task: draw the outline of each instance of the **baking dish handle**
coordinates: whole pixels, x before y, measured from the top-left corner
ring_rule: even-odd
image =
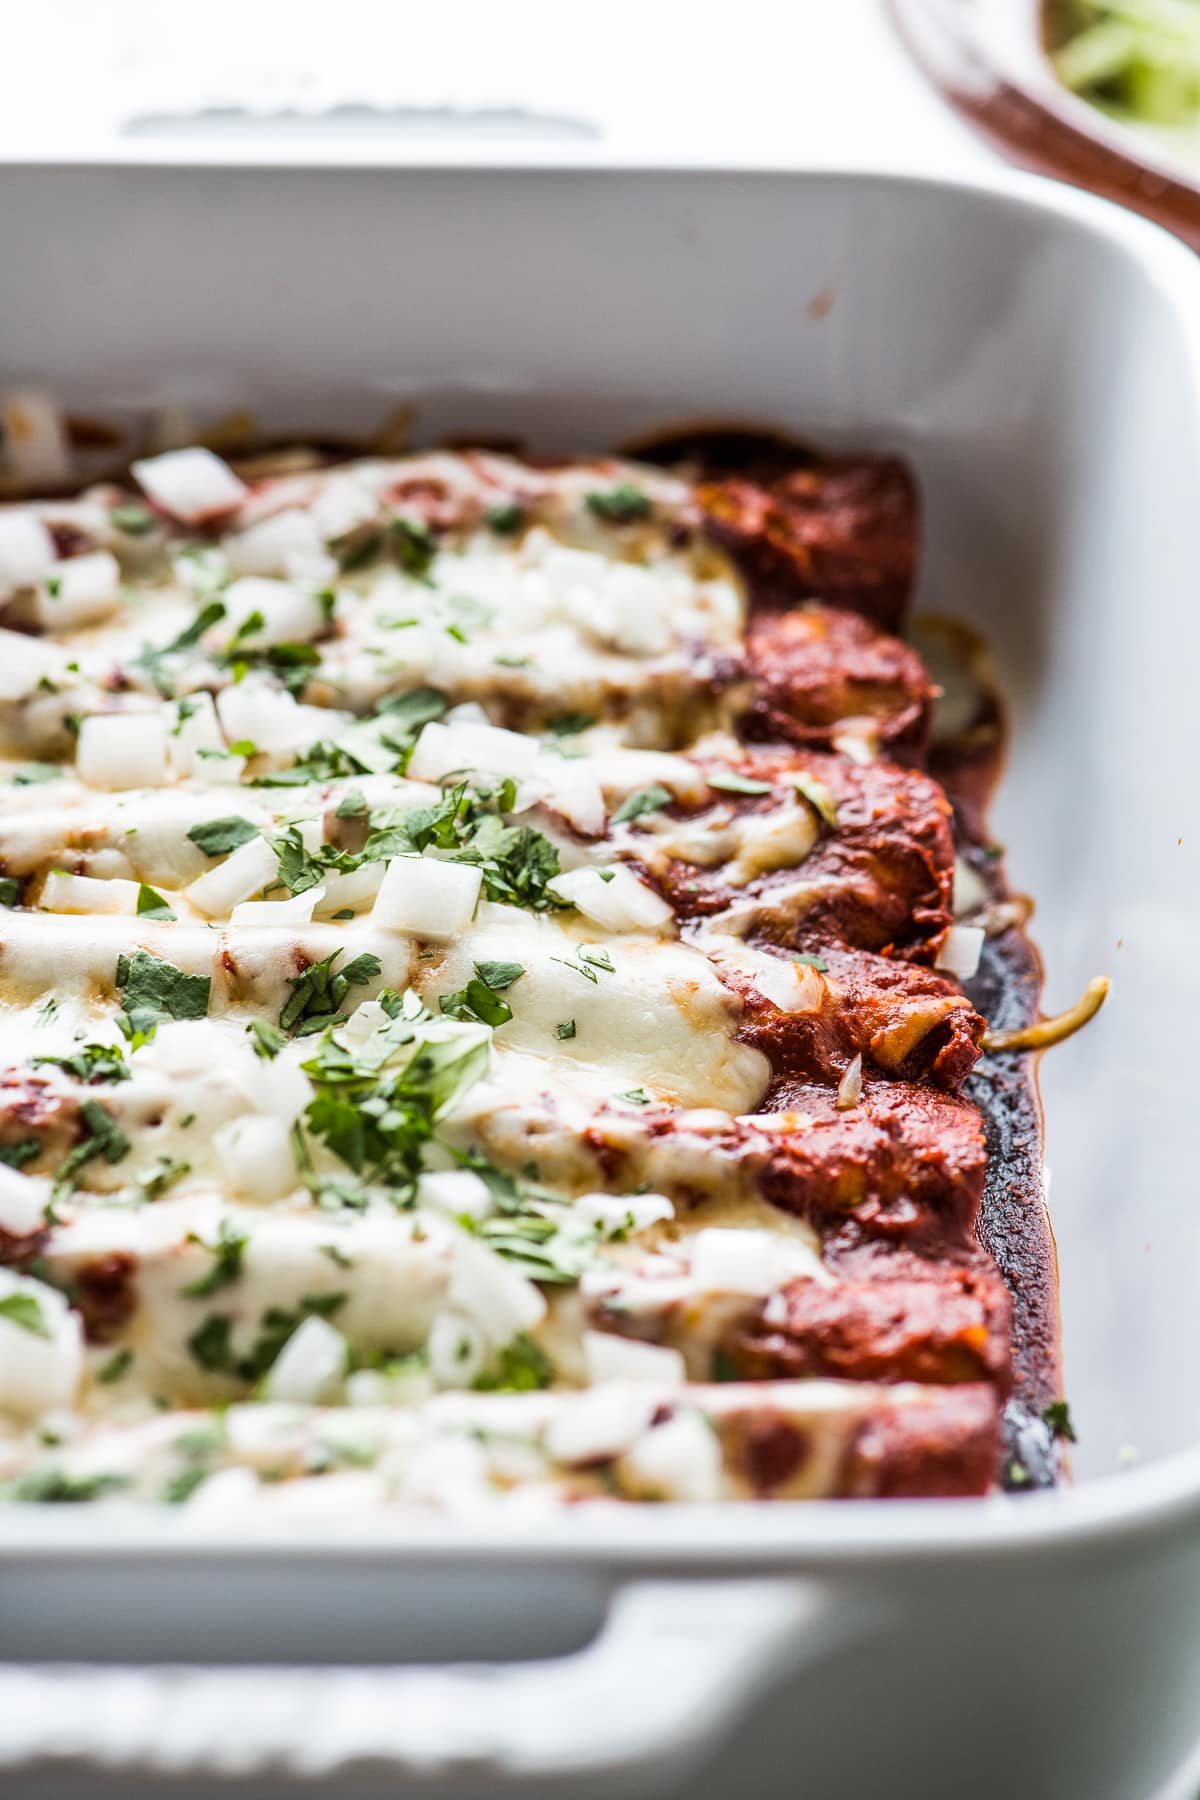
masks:
[[[854,1620],[843,1593],[834,1600],[814,1584],[786,1581],[640,1583],[617,1590],[598,1636],[573,1655],[538,1662],[402,1667],[0,1665],[0,1771],[70,1770],[130,1777],[202,1776],[208,1780],[271,1776],[305,1783],[374,1773],[414,1789],[472,1780],[471,1793],[524,1791],[531,1783],[550,1783],[557,1800],[587,1794],[650,1793],[681,1778],[737,1724],[767,1684],[844,1642]]]

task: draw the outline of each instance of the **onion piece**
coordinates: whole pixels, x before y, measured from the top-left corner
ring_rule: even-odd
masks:
[[[42,680],[52,680],[61,676],[65,652],[25,633],[0,628],[0,703],[23,700],[36,693]],[[4,591],[0,579],[0,594]]]
[[[983,926],[953,924],[947,930],[934,964],[937,970],[948,973],[963,981],[971,979],[977,972],[985,934]]]
[[[851,1110],[859,1104],[863,1091],[862,1056],[860,1052],[849,1063],[839,1082],[835,1104],[836,1110],[842,1111]]]
[[[68,631],[107,617],[119,606],[121,594],[121,570],[116,558],[108,550],[98,550],[57,562],[46,576],[44,585],[38,591],[34,609],[39,622],[50,631]]]
[[[309,1404],[332,1400],[340,1389],[346,1370],[349,1349],[345,1338],[326,1320],[316,1315],[306,1317],[285,1343],[265,1379],[264,1394],[269,1401],[297,1404]]]
[[[43,1209],[50,1193],[50,1183],[43,1178],[30,1176],[7,1165],[0,1165],[0,1229],[15,1237],[22,1237],[43,1227],[45,1222]]]
[[[181,700],[176,707],[175,722],[168,731],[167,750],[170,767],[177,777],[185,778],[202,772],[211,781],[214,766],[220,759],[200,756],[200,750],[223,752],[224,745],[212,696],[207,691],[186,695],[186,704]],[[236,758],[239,774],[245,759]]]
[[[608,1383],[565,1398],[560,1409],[545,1429],[544,1440],[547,1453],[556,1461],[567,1466],[610,1459],[633,1445],[648,1426],[662,1398],[655,1386],[641,1382]]]
[[[683,1384],[687,1378],[686,1364],[681,1353],[673,1348],[646,1343],[602,1332],[586,1331],[582,1337],[589,1382],[623,1381],[650,1382],[671,1386]]]
[[[337,575],[337,564],[325,550],[317,525],[309,512],[294,507],[268,517],[240,532],[222,538],[221,549],[236,575],[243,576],[279,576],[305,580],[319,586]]]
[[[81,1320],[58,1289],[0,1266],[0,1299],[9,1303],[9,1313],[0,1313],[0,1412],[33,1419],[54,1408],[71,1406],[75,1398],[84,1364]]]
[[[325,881],[322,898],[315,909],[320,917],[329,917],[343,910],[357,911],[369,909],[376,897],[384,877],[386,865],[378,860],[361,864],[359,868],[343,874],[331,873]]]
[[[406,770],[411,779],[438,782],[448,775],[471,770],[503,775],[530,774],[538,765],[541,755],[540,747],[534,740],[518,733],[491,726],[460,721],[450,725],[434,721],[423,726]]]
[[[53,870],[46,876],[39,903],[43,910],[61,914],[99,914],[136,916],[139,891],[139,883],[119,878],[104,880]]]
[[[168,452],[132,463],[132,472],[149,499],[174,518],[186,524],[196,524],[232,511],[246,499],[249,491],[227,463],[206,448],[196,446]]]
[[[712,1428],[695,1412],[681,1412],[643,1434],[620,1460],[619,1477],[624,1485],[644,1497],[698,1503],[714,1501],[720,1497],[723,1466],[721,1446]]]
[[[0,598],[21,589],[32,586],[49,573],[57,557],[54,539],[43,521],[32,512],[13,508],[2,508],[0,512]]]
[[[325,889],[319,885],[287,899],[255,901],[251,900],[234,905],[229,921],[235,927],[253,926],[282,927],[311,922],[316,905],[324,898]]]
[[[485,1182],[470,1169],[425,1172],[417,1178],[417,1199],[419,1207],[428,1207],[453,1217],[460,1218],[465,1215],[477,1220],[488,1216],[494,1209],[491,1194]]]
[[[291,694],[273,688],[265,682],[248,679],[223,689],[216,698],[217,713],[227,740],[232,743],[250,741],[262,752],[304,750],[322,738],[338,738],[347,721],[345,713],[298,703]]]
[[[186,896],[191,904],[210,917],[227,917],[240,902],[249,900],[278,876],[278,857],[266,839],[259,836],[241,845],[216,866],[187,886]]]
[[[482,884],[482,871],[476,866],[446,862],[432,858],[401,856],[390,860],[371,914],[372,924],[435,942],[448,941],[465,929],[473,916]]]
[[[132,789],[164,785],[168,779],[167,732],[164,719],[157,712],[88,714],[81,722],[76,755],[76,768],[80,780],[92,787],[111,790]]]
[[[280,1119],[258,1114],[250,1114],[229,1121],[213,1134],[212,1145],[226,1179],[235,1193],[247,1200],[262,1203],[279,1200],[297,1188],[298,1179],[288,1126]]]
[[[223,648],[229,648],[236,637],[238,646],[253,650],[286,643],[307,642],[319,636],[325,628],[325,613],[315,593],[287,581],[260,576],[246,576],[231,583],[222,596],[227,610],[223,628]],[[250,628],[250,622],[256,618],[262,621]]]
[[[438,1388],[467,1388],[483,1373],[487,1359],[487,1347],[478,1329],[472,1321],[456,1313],[442,1311],[433,1319],[427,1342],[430,1372]]]
[[[674,925],[674,915],[670,906],[623,865],[603,873],[593,868],[579,868],[554,877],[548,884],[551,892],[575,906],[585,916],[611,931],[662,931]]]
[[[454,1235],[453,1266],[448,1297],[449,1306],[474,1321],[493,1353],[503,1349],[516,1336],[537,1326],[546,1314],[546,1301],[536,1286],[488,1246],[465,1230],[457,1230]]]
[[[830,1279],[819,1257],[800,1239],[780,1237],[770,1231],[735,1227],[706,1227],[695,1234],[690,1243],[690,1269],[693,1288],[697,1293],[767,1295],[789,1280],[800,1278]]]

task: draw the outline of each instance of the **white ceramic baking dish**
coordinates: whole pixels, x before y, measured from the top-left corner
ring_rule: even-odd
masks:
[[[519,432],[535,444],[593,447],[678,419],[739,417],[911,456],[926,494],[922,604],[979,623],[995,647],[1013,705],[1013,746],[995,819],[1017,884],[1034,892],[1052,1007],[1107,970],[1114,995],[1097,1024],[1046,1062],[1043,1083],[1062,1274],[1068,1392],[1080,1434],[1073,1491],[990,1501],[628,1510],[503,1528],[487,1517],[297,1524],[285,1538],[171,1515],[25,1508],[0,1520],[0,1788],[15,1794],[192,1793],[292,1790],[582,1794],[888,1795],[923,1800],[1145,1800],[1191,1793],[1184,1764],[1200,1728],[1200,1215],[1195,1188],[1192,1008],[1200,997],[1196,670],[1200,665],[1200,272],[1187,252],[1148,225],[1076,194],[1010,176],[987,188],[875,176],[544,169],[125,168],[0,170],[0,384],[45,386],[86,412],[122,416],[180,399],[204,416],[251,404],[275,432],[343,429],[411,403],[415,434]]]

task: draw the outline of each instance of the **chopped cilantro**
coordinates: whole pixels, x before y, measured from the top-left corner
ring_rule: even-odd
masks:
[[[525,971],[523,966],[515,962],[485,961],[474,964],[476,975],[493,990],[501,991],[509,987],[523,976]]]
[[[340,799],[335,810],[335,816],[341,819],[357,819],[367,817],[369,813],[368,804],[360,789],[352,789]]]
[[[204,1298],[239,1279],[242,1272],[243,1253],[249,1241],[249,1234],[239,1232],[227,1217],[220,1221],[216,1243],[208,1243],[193,1233],[189,1233],[187,1241],[200,1246],[213,1257],[212,1265],[203,1275],[179,1290],[183,1298]]]
[[[486,524],[490,530],[498,535],[507,536],[515,535],[522,527],[525,521],[525,511],[518,502],[510,502],[490,508],[485,515]]]
[[[48,1340],[52,1335],[44,1317],[40,1302],[36,1295],[18,1290],[0,1298],[0,1318],[30,1334]]]
[[[87,1100],[81,1106],[81,1117],[89,1133],[68,1154],[55,1173],[50,1204],[67,1196],[75,1187],[79,1171],[89,1162],[101,1155],[109,1165],[117,1163],[127,1155],[131,1147],[130,1142],[111,1115],[97,1101]]]
[[[140,883],[136,906],[137,915],[159,922],[174,922],[178,916],[169,906],[162,895],[144,883]]]
[[[22,895],[23,885],[19,879],[8,877],[0,878],[0,906],[11,908],[19,904]]]
[[[378,956],[368,952],[360,955],[336,973],[333,966],[344,952],[338,950],[306,969],[303,974],[288,981],[294,992],[281,1011],[279,1024],[282,1029],[300,1036],[310,1035],[343,1020],[341,1007],[351,987],[366,985],[381,973],[382,965]]]
[[[164,1486],[161,1498],[166,1505],[184,1504],[208,1477],[208,1471],[201,1467],[193,1467],[178,1472],[168,1480]]]
[[[164,1154],[152,1165],[135,1176],[136,1185],[146,1200],[156,1199],[172,1185],[191,1172],[191,1164]]]
[[[1043,1410],[1041,1417],[1053,1436],[1075,1444],[1078,1440],[1070,1415],[1068,1403],[1064,1400],[1050,1402]]]
[[[439,1008],[444,1015],[460,1020],[476,1020],[495,1029],[512,1019],[513,1013],[508,1003],[483,980],[476,976],[463,989],[439,997]]]
[[[772,791],[772,783],[748,777],[734,771],[716,771],[706,777],[709,787],[717,790],[749,795],[762,795]]]
[[[41,1151],[41,1141],[35,1136],[30,1135],[12,1144],[0,1144],[0,1163],[18,1169],[37,1158]]]
[[[210,977],[188,975],[170,963],[139,948],[128,955],[122,954],[117,961],[115,984],[121,995],[124,1010],[117,1020],[119,1027],[135,1048],[149,1038],[162,1020],[191,1020],[207,1017],[211,986]]]
[[[528,1334],[518,1333],[500,1353],[494,1371],[478,1377],[472,1385],[475,1389],[483,1391],[531,1391],[547,1387],[553,1378],[553,1366],[543,1350]]]
[[[793,956],[793,961],[799,964],[811,967],[818,972],[827,973],[829,965],[827,961],[820,956],[806,953],[798,953]]]
[[[118,1351],[97,1370],[96,1377],[99,1382],[106,1385],[111,1385],[121,1380],[131,1367],[133,1360],[133,1351],[126,1347]]]
[[[615,972],[610,953],[604,946],[579,946],[578,953],[581,961],[609,973]]]
[[[117,1083],[131,1079],[121,1046],[89,1043],[67,1056],[43,1055],[33,1057],[30,1062],[35,1068],[45,1064],[58,1066],[80,1081],[88,1084]]]
[[[426,576],[437,551],[437,544],[426,522],[414,517],[397,516],[391,520],[388,528],[390,547],[398,566],[407,573],[418,578]]]
[[[137,502],[127,502],[116,505],[109,510],[109,518],[114,528],[128,536],[143,536],[152,531],[157,523],[155,515],[145,506]]]
[[[321,861],[307,851],[297,825],[286,827],[277,837],[268,840],[278,859],[279,879],[293,894],[300,894],[318,885],[321,881],[324,873]]]
[[[645,814],[659,810],[673,803],[674,795],[661,784],[653,784],[630,794],[614,814],[612,823],[630,822]]]
[[[836,803],[829,789],[824,783],[803,774],[793,774],[791,780],[796,790],[814,809],[825,824],[832,830],[838,830],[839,818]]]
[[[71,1474],[59,1467],[31,1472],[17,1479],[5,1491],[6,1495],[19,1502],[40,1504],[85,1503],[126,1485],[126,1478],[115,1474]]]
[[[585,504],[592,513],[609,523],[622,524],[643,521],[651,515],[652,507],[649,497],[631,483],[623,482],[609,490],[592,492],[586,495]]]
[[[341,572],[346,574],[358,572],[377,559],[382,549],[384,540],[382,530],[371,521],[352,528],[340,536],[330,541],[329,548],[338,562]]]
[[[12,778],[14,785],[35,785],[61,778],[63,774],[63,765],[43,762],[36,762],[18,767]]]
[[[233,1360],[231,1339],[232,1321],[228,1315],[213,1313],[187,1338],[187,1346],[195,1361],[203,1368],[211,1372],[232,1372]]]
[[[268,1021],[260,1018],[254,1018],[246,1028],[252,1039],[252,1047],[258,1057],[265,1059],[274,1059],[287,1041],[285,1034]]]
[[[576,1035],[576,1022],[573,1018],[559,1023],[555,1027],[554,1034],[556,1039],[562,1041],[573,1039]]]
[[[576,735],[590,729],[596,722],[595,715],[584,712],[561,714],[547,722],[546,731],[555,736],[567,736]]]
[[[226,855],[260,835],[260,828],[244,817],[233,815],[202,822],[190,828],[186,834],[189,840],[210,857]]]
[[[144,645],[141,651],[133,660],[136,665],[144,669],[161,693],[170,698],[171,684],[165,678],[162,668],[163,660],[195,646],[210,628],[225,617],[226,608],[223,602],[214,599],[205,605],[192,622],[169,643],[161,646]]]
[[[652,1104],[652,1100],[643,1087],[639,1087],[620,1094],[618,1098],[639,1106]]]

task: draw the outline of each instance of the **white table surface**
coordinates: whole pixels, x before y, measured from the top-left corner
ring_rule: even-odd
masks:
[[[588,10],[564,0],[462,0],[432,5],[396,0],[49,0],[18,6],[14,2],[4,20],[5,66],[0,77],[0,158],[209,157],[321,153],[331,159],[465,157],[534,152],[551,160],[564,156],[796,166],[878,166],[965,173],[993,162],[993,154],[945,107],[910,63],[879,0],[745,0],[718,6],[711,0],[611,0]]]

